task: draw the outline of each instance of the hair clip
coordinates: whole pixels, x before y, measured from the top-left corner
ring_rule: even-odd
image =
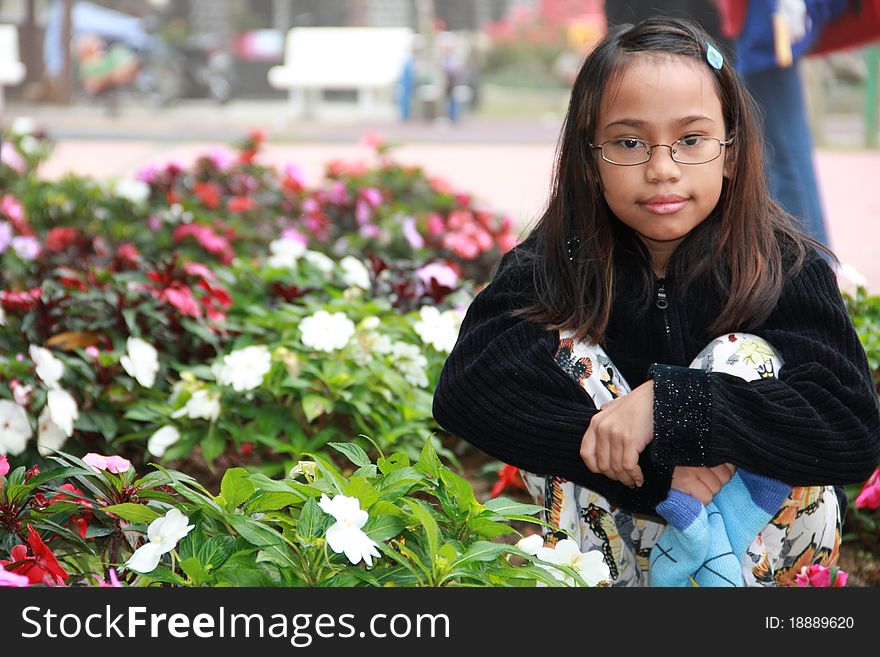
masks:
[[[707,42],[707,50],[706,57],[709,64],[717,70],[721,70],[723,63],[723,57],[719,50],[710,43]]]

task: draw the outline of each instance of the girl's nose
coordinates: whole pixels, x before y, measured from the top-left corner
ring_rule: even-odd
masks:
[[[681,174],[681,169],[679,164],[672,159],[672,146],[661,144],[651,145],[651,158],[646,164],[645,176],[650,181],[677,180]]]

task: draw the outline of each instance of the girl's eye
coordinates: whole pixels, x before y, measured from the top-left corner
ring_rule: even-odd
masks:
[[[640,140],[634,139],[621,139],[613,141],[613,145],[618,148],[625,150],[634,150],[640,148],[647,148],[647,143]]]
[[[696,148],[702,146],[705,142],[705,138],[697,135],[693,135],[682,138],[679,142],[682,146],[689,148]]]

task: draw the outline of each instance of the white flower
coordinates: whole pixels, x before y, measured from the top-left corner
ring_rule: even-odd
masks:
[[[124,198],[135,204],[141,204],[145,202],[149,199],[150,191],[149,185],[144,181],[129,179],[123,179],[116,182],[114,187],[114,191],[117,196]]]
[[[162,555],[174,549],[179,541],[183,538],[193,529],[195,525],[188,525],[188,518],[177,509],[172,507],[163,517],[153,520],[147,530],[148,542],[136,550],[125,564],[131,569],[141,573],[150,572],[156,568]]]
[[[165,425],[152,434],[148,440],[147,447],[150,453],[158,457],[162,457],[167,449],[169,447],[177,442],[180,438],[180,433],[173,425]]]
[[[37,448],[40,455],[46,457],[62,447],[66,441],[67,437],[65,433],[52,419],[50,410],[48,404],[41,413],[38,419],[38,429]]]
[[[47,403],[52,421],[64,432],[67,437],[71,436],[73,432],[73,423],[78,417],[78,410],[76,402],[72,396],[66,391],[60,388],[56,388],[49,390],[47,397]]]
[[[4,326],[6,325],[5,312],[2,306],[0,306],[0,326]]]
[[[306,248],[304,244],[298,240],[287,238],[283,238],[272,241],[269,245],[269,249],[272,254],[268,259],[268,263],[271,267],[280,268],[293,268],[297,265],[297,260],[305,254]]]
[[[565,539],[558,542],[555,548],[540,547],[536,552],[536,557],[549,563],[567,566],[576,571],[589,587],[593,587],[602,582],[610,582],[610,571],[604,560],[602,553],[597,550],[592,550],[585,553],[581,553],[577,542],[571,539]],[[575,579],[564,572],[551,566],[542,566],[559,580],[569,586],[575,586]]]
[[[429,382],[426,372],[428,365],[427,359],[421,352],[417,346],[402,342],[394,342],[391,349],[391,359],[407,381],[412,385],[424,388],[428,388]]]
[[[12,122],[9,129],[11,134],[20,135],[32,135],[36,130],[36,122],[30,117],[25,117],[24,116],[15,118]]]
[[[381,556],[376,543],[365,534],[362,529],[368,519],[368,513],[360,508],[360,501],[356,498],[337,494],[332,500],[322,493],[319,506],[322,510],[335,518],[337,522],[330,526],[326,534],[327,543],[335,553],[344,553],[352,564],[356,564],[363,560],[369,568],[372,564],[372,558]]]
[[[368,316],[359,322],[359,327],[365,330],[372,330],[377,328],[380,326],[381,322],[379,318],[375,316]]]
[[[180,408],[172,414],[171,418],[178,418],[185,415],[191,419],[203,419],[213,422],[217,420],[219,416],[221,408],[220,403],[220,394],[216,392],[212,392],[206,389],[199,389],[194,391],[184,407]]]
[[[347,286],[355,286],[368,291],[371,287],[370,275],[369,271],[362,261],[352,256],[346,256],[340,261],[340,266],[343,271],[343,279]]]
[[[315,251],[307,250],[304,255],[305,260],[324,274],[329,275],[333,272],[335,265],[332,259],[322,253]]]
[[[51,351],[35,345],[30,345],[29,350],[29,354],[36,367],[36,372],[39,378],[50,388],[57,387],[59,381],[64,373],[64,366],[62,362],[53,355]]]
[[[121,357],[120,362],[127,373],[138,381],[143,387],[150,388],[154,385],[159,366],[157,350],[151,345],[140,338],[129,337],[127,341],[127,353]]]
[[[288,474],[288,478],[293,479],[302,474],[307,481],[313,481],[317,474],[317,464],[313,461],[298,461],[296,466],[293,467]]]
[[[0,455],[17,455],[23,452],[27,442],[33,433],[27,413],[24,408],[8,400],[0,400]]]
[[[539,534],[533,534],[523,538],[517,542],[516,547],[531,555],[536,555],[539,549],[544,548],[544,538]]]
[[[301,338],[304,345],[320,351],[330,352],[336,349],[343,349],[355,332],[355,325],[344,313],[339,312],[331,314],[326,311],[322,310],[303,319],[300,324]]]
[[[457,339],[460,325],[460,319],[457,313],[451,310],[442,313],[434,306],[425,305],[419,311],[420,320],[414,323],[414,329],[424,343],[429,344],[441,352],[451,352]]]
[[[13,398],[16,403],[22,406],[27,406],[30,402],[33,390],[32,385],[20,385],[22,384],[15,385],[15,381],[13,381]]]
[[[230,385],[238,392],[251,390],[261,385],[264,377],[271,370],[271,354],[265,345],[253,345],[232,352],[213,364],[212,370],[219,384]]]
[[[39,141],[31,135],[24,135],[19,142],[19,148],[22,153],[29,156],[36,154],[40,147]]]

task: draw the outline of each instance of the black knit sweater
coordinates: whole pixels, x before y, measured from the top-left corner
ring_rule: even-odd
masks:
[[[676,298],[670,280],[665,282],[669,307],[638,314],[615,303],[603,347],[632,388],[654,377],[654,438],[639,460],[646,481],[640,489],[630,489],[602,475],[590,473],[579,456],[580,441],[597,409],[588,394],[553,362],[560,335],[523,318],[511,317],[509,311],[530,305],[534,289],[531,270],[519,263],[514,251],[504,257],[492,281],[473,301],[463,322],[457,342],[444,367],[434,396],[433,415],[442,427],[497,459],[534,473],[558,475],[599,492],[626,510],[655,515],[654,507],[667,496],[674,465],[711,466],[727,462],[796,486],[858,483],[868,478],[880,459],[880,413],[866,357],[845,308],[834,274],[826,262],[814,253],[787,284],[775,310],[761,326],[748,330],[772,343],[785,362],[777,378],[747,382],[732,375],[688,369],[688,365],[715,336],[705,330],[721,306],[708,284],[694,284]]]

